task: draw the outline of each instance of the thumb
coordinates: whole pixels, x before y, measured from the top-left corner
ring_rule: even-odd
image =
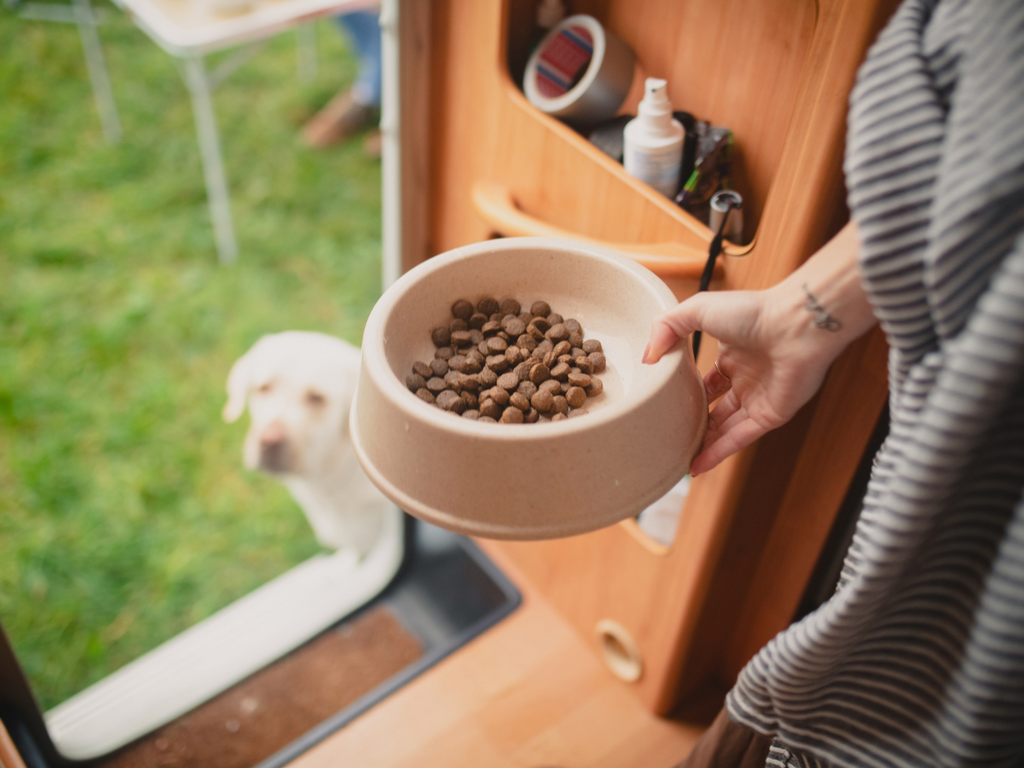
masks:
[[[647,364],[652,364],[657,362],[680,341],[696,330],[701,330],[706,306],[707,293],[698,293],[675,307],[658,316],[653,320],[649,343],[642,361]]]

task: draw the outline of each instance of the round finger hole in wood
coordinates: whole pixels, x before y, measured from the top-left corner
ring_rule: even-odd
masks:
[[[635,682],[640,679],[643,669],[642,659],[637,646],[629,632],[617,622],[609,619],[602,619],[595,627],[601,656],[612,673],[617,677],[627,682]]]

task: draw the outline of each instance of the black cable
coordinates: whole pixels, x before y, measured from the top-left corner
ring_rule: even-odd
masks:
[[[731,210],[742,208],[742,203],[730,197],[726,202],[726,208],[717,232],[710,243],[708,257],[699,283],[698,292],[706,291],[710,284],[714,271],[717,258],[721,252],[724,233]],[[700,330],[693,332],[693,354],[696,361],[700,346],[702,334]]]

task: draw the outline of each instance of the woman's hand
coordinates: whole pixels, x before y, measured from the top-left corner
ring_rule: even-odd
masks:
[[[704,448],[690,465],[693,476],[705,472],[769,431],[787,422],[817,392],[831,363],[850,342],[868,330],[875,322],[856,271],[856,228],[850,224],[784,282],[766,291],[705,292],[697,294],[655,319],[643,363],[652,364],[696,329],[719,340],[717,366],[704,377],[709,403],[721,398],[710,414]]]

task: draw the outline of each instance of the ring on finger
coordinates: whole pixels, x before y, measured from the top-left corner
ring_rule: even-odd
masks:
[[[727,376],[721,369],[719,365],[719,361],[716,359],[714,362],[714,367],[720,376],[725,379],[731,384],[732,380],[731,377]]]

